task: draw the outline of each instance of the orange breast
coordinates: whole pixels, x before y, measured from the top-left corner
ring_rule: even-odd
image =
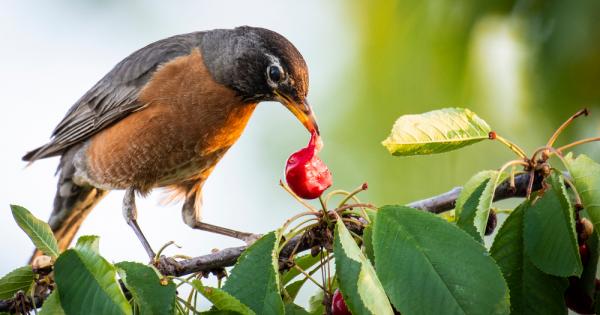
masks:
[[[238,139],[246,125],[256,105],[245,103],[230,89],[215,82],[204,65],[200,52],[196,49],[190,55],[177,58],[158,69],[152,79],[140,93],[139,101],[146,105],[143,109],[133,113],[94,136],[87,149],[87,176],[98,185],[115,189],[133,187],[145,192],[152,188],[173,185],[183,185],[204,180],[229,147]]]

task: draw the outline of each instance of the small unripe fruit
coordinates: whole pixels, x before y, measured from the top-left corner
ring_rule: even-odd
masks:
[[[348,310],[347,306],[339,289],[336,289],[336,290],[333,295],[332,302],[332,314],[335,315],[351,315],[351,312]]]
[[[310,142],[307,147],[300,150],[294,153],[288,158],[285,172],[287,184],[294,193],[300,197],[306,199],[313,199],[317,198],[328,188],[332,185],[332,176],[328,168],[316,154],[319,150],[321,146],[320,138],[316,133],[312,133]]]
[[[594,229],[593,225],[590,220],[586,218],[582,218],[580,221],[581,225],[581,230],[579,234],[582,240],[587,240],[593,233]]]

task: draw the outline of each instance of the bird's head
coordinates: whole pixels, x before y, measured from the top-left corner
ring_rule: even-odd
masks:
[[[293,44],[281,35],[267,29],[244,26],[229,30],[221,29],[210,31],[204,34],[201,45],[205,63],[217,81],[233,89],[247,102],[276,101],[281,103],[293,113],[310,132],[319,132],[315,116],[307,100],[308,86],[308,71],[307,66],[302,56]]]

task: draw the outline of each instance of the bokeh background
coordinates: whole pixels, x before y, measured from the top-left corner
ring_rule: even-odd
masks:
[[[321,156],[333,171],[335,187],[350,190],[367,180],[370,189],[360,197],[376,204],[405,203],[440,193],[463,183],[478,170],[497,168],[514,155],[498,143],[484,142],[456,152],[435,156],[405,158],[391,157],[381,145],[397,116],[451,106],[471,107],[500,134],[531,150],[540,147],[562,121],[581,107],[588,107],[593,115],[576,122],[559,141],[600,135],[600,2],[591,0],[574,1],[443,1],[439,0],[303,1],[30,1],[6,0],[0,4],[0,180],[0,275],[25,263],[33,247],[13,221],[8,204],[21,204],[43,219],[49,216],[55,191],[57,159],[42,160],[28,167],[20,159],[23,153],[47,141],[51,131],[74,102],[121,59],[146,44],[171,35],[199,30],[250,25],[270,28],[289,38],[302,52],[310,68],[310,100],[318,116],[325,143]],[[207,222],[253,232],[266,232],[279,226],[302,208],[278,186],[287,156],[307,143],[309,135],[289,112],[277,103],[260,104],[242,137],[219,164],[204,188],[204,217]],[[140,225],[155,248],[173,239],[184,248],[167,250],[169,254],[199,255],[215,249],[241,245],[238,241],[191,230],[181,221],[180,204],[160,205],[163,195],[158,191],[138,203]],[[111,261],[147,259],[137,239],[121,217],[122,192],[113,192],[91,213],[79,233],[101,235],[101,253]],[[578,150],[599,159],[600,144],[590,144]]]

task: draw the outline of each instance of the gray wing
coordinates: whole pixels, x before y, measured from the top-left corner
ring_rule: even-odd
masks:
[[[170,37],[150,44],[133,53],[119,63],[72,106],[62,120],[53,131],[50,142],[26,154],[22,160],[33,162],[38,159],[62,154],[67,149],[73,145],[86,140],[106,127],[120,120],[130,113],[140,109],[146,105],[138,102],[138,94],[151,78],[153,74],[159,66],[177,57],[189,54],[192,49],[199,46],[203,33],[196,32]]]

